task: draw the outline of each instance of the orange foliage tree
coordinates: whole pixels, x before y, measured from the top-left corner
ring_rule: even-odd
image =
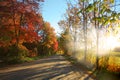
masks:
[[[58,44],[57,41],[54,30],[50,25],[48,22],[44,22],[41,14],[39,10],[40,8],[39,4],[40,4],[45,0],[0,0],[0,51],[3,51],[4,49],[4,52],[0,53],[0,57],[1,59],[1,55],[8,58],[15,58],[17,61],[16,55],[17,57],[19,56],[23,53],[25,53],[24,50],[29,51],[29,55],[26,56],[35,56],[34,52],[35,53],[37,53],[37,50],[42,50],[42,49],[37,48],[39,42],[41,44],[40,47],[43,47],[44,51],[46,49],[50,51],[48,52],[55,51],[53,52],[57,51]],[[6,56],[9,54],[11,56]],[[41,52],[43,51],[39,51]],[[42,32],[44,33],[41,33]]]
[[[42,39],[40,43],[41,47],[40,51],[39,51],[42,55],[42,53],[45,54],[51,53],[49,54],[56,52],[58,47],[58,44],[56,35],[54,31],[54,28],[51,27],[50,23],[46,22],[45,21],[43,29],[39,32],[39,35],[42,36]],[[47,52],[46,53],[46,51],[47,51]]]
[[[40,36],[38,36],[38,31],[41,29],[43,21],[42,22],[42,17],[38,12],[39,3],[37,2],[41,1],[40,2],[44,0],[37,0],[39,1],[35,0],[3,0],[1,1],[0,2],[0,30],[1,34],[0,35],[0,46],[7,46],[15,44],[18,46],[18,44],[25,42],[32,42],[38,40],[40,40]]]
[[[21,58],[23,58],[24,54],[27,54],[28,49],[26,49],[26,46],[23,46],[23,43],[30,43],[37,42],[41,40],[41,36],[38,35],[38,32],[42,29],[43,23],[42,15],[38,12],[40,12],[39,9],[40,6],[38,5],[40,4],[44,1],[42,0],[0,0],[0,59],[3,58],[6,60],[7,59],[8,59],[7,61],[13,60],[14,62],[15,58],[17,60]],[[23,56],[22,54],[23,52]]]

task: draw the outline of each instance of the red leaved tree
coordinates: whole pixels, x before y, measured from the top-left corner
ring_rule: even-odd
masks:
[[[42,18],[42,16],[38,12],[39,4],[38,6],[39,2],[44,1],[42,0],[24,0],[20,1],[16,0],[4,0],[0,1],[0,30],[1,34],[0,35],[0,46],[4,46],[14,44],[18,46],[18,44],[25,42],[32,42],[38,40],[40,40],[40,36],[38,36],[38,33],[41,28],[43,23]]]

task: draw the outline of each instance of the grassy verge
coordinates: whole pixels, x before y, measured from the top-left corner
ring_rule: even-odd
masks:
[[[21,64],[26,62],[30,62],[40,59],[51,56],[53,55],[45,55],[43,56],[39,55],[41,56],[30,57],[26,57],[18,61],[8,62],[10,63],[6,62],[8,63],[4,62],[1,61],[0,64],[0,68],[2,68],[10,65]]]
[[[120,74],[115,74],[117,73],[110,72],[106,70],[103,69],[95,72],[98,72],[95,74],[98,80],[119,80],[120,78],[120,76],[119,78]]]
[[[76,68],[81,69],[84,71],[91,71],[91,74],[89,74],[93,77],[96,77],[97,79],[98,80],[119,80],[120,79],[119,75],[120,77],[120,73],[117,73],[117,74],[109,71],[105,69],[95,70],[90,69],[83,64],[82,64],[76,61],[78,60],[74,59],[71,57],[67,55],[63,55],[65,58],[67,60],[73,64]]]
[[[63,55],[67,61],[68,60],[70,62],[72,63],[70,64],[82,66],[83,67],[87,69],[88,70],[92,70],[89,68],[84,64],[80,62],[78,62],[78,60],[68,55]]]

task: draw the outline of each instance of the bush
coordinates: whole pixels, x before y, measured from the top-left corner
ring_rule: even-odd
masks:
[[[41,56],[47,56],[51,55],[55,53],[53,49],[52,51],[52,49],[40,44],[39,44],[37,48],[38,55]]]
[[[4,53],[0,53],[0,56],[3,58],[1,58],[3,62],[8,63],[9,64],[10,62],[10,64],[13,63],[18,63],[23,62],[25,57],[28,56],[28,50],[23,47],[19,46],[21,47],[18,47],[14,45],[7,47],[1,47],[0,50],[4,50],[2,52]]]

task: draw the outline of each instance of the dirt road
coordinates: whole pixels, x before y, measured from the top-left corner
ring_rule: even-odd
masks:
[[[0,68],[0,80],[94,80],[96,79],[91,79],[93,78],[89,77],[89,75],[82,70],[78,69],[80,70],[77,69],[73,66],[66,60],[65,59],[64,57],[56,55],[57,56],[52,56],[47,58],[36,60],[38,61],[29,62],[31,63],[26,63],[18,65],[15,65],[10,67]]]

